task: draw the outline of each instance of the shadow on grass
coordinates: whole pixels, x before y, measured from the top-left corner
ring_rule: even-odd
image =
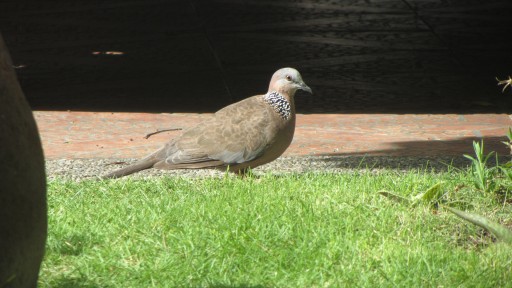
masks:
[[[328,167],[338,168],[355,169],[359,168],[392,169],[428,169],[433,168],[440,171],[445,171],[454,168],[466,168],[472,163],[462,155],[466,154],[474,156],[473,146],[472,145],[473,141],[481,141],[483,138],[472,137],[464,137],[459,139],[449,140],[404,141],[390,143],[391,148],[387,149],[346,153],[336,153],[320,154],[317,160],[326,162]],[[504,136],[502,137],[483,137],[484,142],[485,154],[489,153],[493,151],[497,153],[499,163],[504,163],[510,160],[510,152],[502,142],[508,139]],[[488,166],[494,166],[496,163],[496,157],[494,154],[488,161]]]
[[[103,285],[105,284],[103,284],[95,283],[86,278],[82,277],[75,277],[69,278],[64,277],[57,279],[54,283],[53,282],[51,287],[56,288],[98,288],[96,287],[109,288],[114,286]]]
[[[77,234],[72,234],[61,236],[59,241],[49,243],[47,249],[47,250],[63,255],[67,255],[76,256],[81,254],[84,250],[93,246],[99,243],[99,240],[95,239],[95,235],[91,234],[79,233],[75,233]]]

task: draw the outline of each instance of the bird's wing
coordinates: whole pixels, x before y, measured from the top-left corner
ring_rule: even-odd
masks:
[[[270,111],[264,103],[255,96],[226,107],[218,111],[210,121],[206,121],[193,128],[186,131],[178,138],[173,141],[166,152],[166,158],[165,162],[170,165],[214,161],[221,161],[227,164],[243,163],[254,159],[262,155],[265,149],[272,141],[271,136],[272,132]]]

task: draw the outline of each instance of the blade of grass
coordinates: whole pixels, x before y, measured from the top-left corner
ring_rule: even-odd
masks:
[[[446,209],[461,218],[469,222],[481,227],[494,234],[498,239],[507,243],[512,244],[512,231],[506,227],[496,222],[490,220],[482,216],[475,214],[469,213],[447,206],[442,206]]]
[[[378,193],[396,202],[400,203],[411,204],[411,200],[402,196],[386,191],[379,191]]]

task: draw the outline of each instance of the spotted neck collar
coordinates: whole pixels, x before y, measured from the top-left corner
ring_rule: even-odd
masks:
[[[291,106],[288,100],[279,93],[275,91],[271,91],[264,95],[263,100],[273,108],[275,112],[279,114],[279,115],[282,119],[287,120],[290,118],[291,114]]]

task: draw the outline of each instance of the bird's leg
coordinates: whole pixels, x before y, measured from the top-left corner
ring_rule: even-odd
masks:
[[[242,169],[241,169],[235,172],[237,175],[243,178],[245,178],[248,174],[250,170],[249,168],[244,168]]]
[[[144,136],[146,137],[143,138],[147,139],[152,136],[159,133],[163,132],[174,131],[182,130],[182,128],[171,128],[167,129],[158,129],[157,131],[150,133]]]
[[[241,169],[237,171],[232,171],[235,173],[240,177],[243,178],[257,178],[259,177],[255,175],[250,167],[246,167],[246,168]]]

